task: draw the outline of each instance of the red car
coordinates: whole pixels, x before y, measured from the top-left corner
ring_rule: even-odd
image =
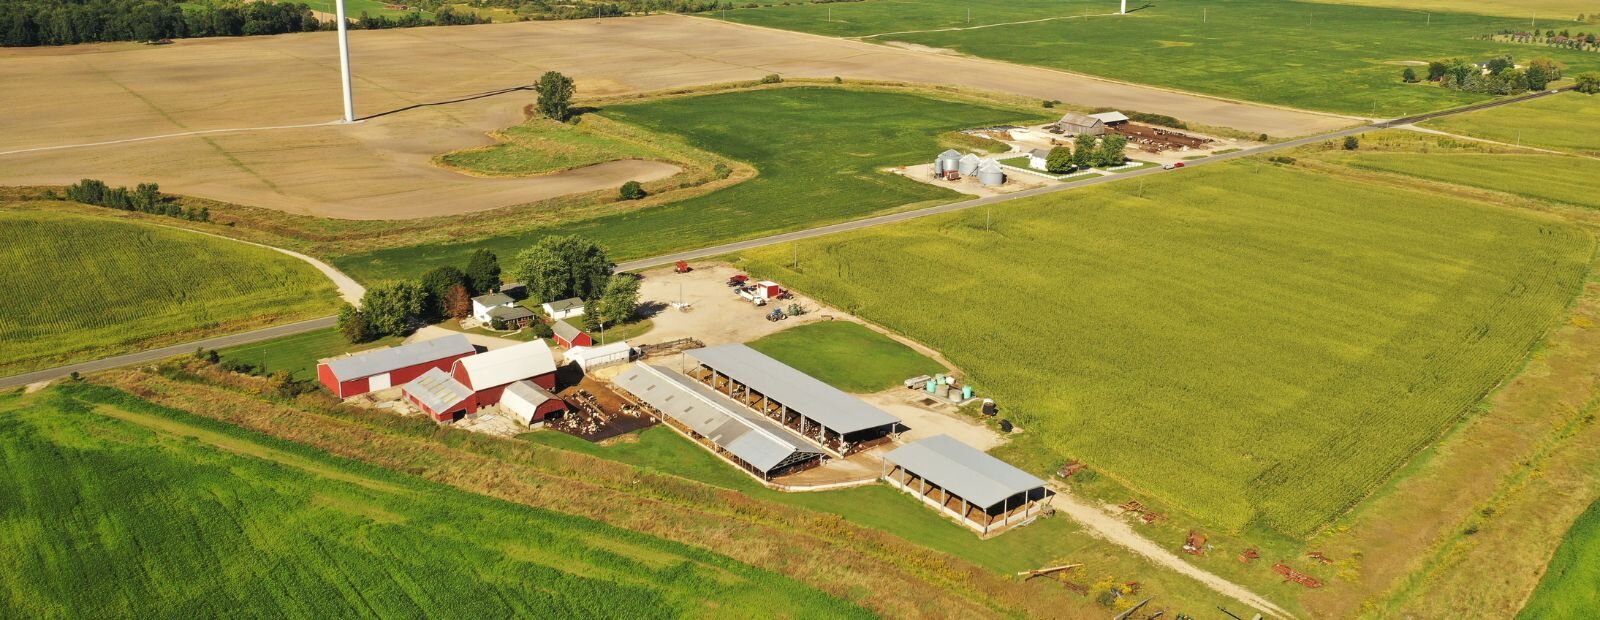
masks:
[[[1164,165],[1163,168],[1167,170],[1171,170],[1185,167],[1185,162],[1176,162]]]

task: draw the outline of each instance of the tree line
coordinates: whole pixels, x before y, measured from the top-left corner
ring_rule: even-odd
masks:
[[[127,211],[133,211],[197,221],[209,221],[210,216],[208,207],[188,208],[182,207],[174,197],[161,193],[156,183],[140,183],[132,191],[125,187],[111,187],[98,179],[84,179],[66,189],[66,199],[76,202]]]
[[[1497,95],[1515,94],[1531,90],[1543,90],[1552,82],[1562,79],[1564,65],[1548,58],[1535,58],[1524,67],[1516,65],[1510,55],[1490,59],[1480,64],[1457,58],[1428,63],[1426,79],[1442,87],[1461,91]],[[1406,67],[1402,72],[1402,81],[1409,83],[1420,82],[1416,70],[1412,67]]]
[[[1054,147],[1048,153],[1046,159],[1046,171],[1055,174],[1063,174],[1093,167],[1108,168],[1123,165],[1127,160],[1125,150],[1129,140],[1125,136],[1113,134],[1097,140],[1095,136],[1088,134],[1080,134],[1075,137],[1074,148],[1063,146]]]
[[[155,42],[180,38],[268,35],[322,30],[336,27],[335,21],[320,21],[305,3],[267,1],[213,4],[187,9],[177,0],[8,0],[0,4],[0,46],[36,46],[118,41]],[[431,17],[415,12],[397,17],[361,15],[350,21],[350,27],[361,29],[487,23],[488,19],[444,8]]]
[[[421,325],[471,316],[471,298],[501,291],[502,269],[497,255],[489,249],[478,249],[470,257],[464,269],[445,265],[426,272],[420,279],[383,282],[367,289],[359,308],[346,305],[339,314],[338,325],[347,340],[355,344],[387,336],[408,334]],[[578,236],[545,237],[515,256],[514,276],[522,279],[532,302],[547,302],[576,297],[587,300],[583,321],[586,331],[633,321],[639,304],[639,278],[631,274],[613,274],[615,265],[600,245]],[[540,338],[550,336],[550,326],[537,320],[530,326]]]

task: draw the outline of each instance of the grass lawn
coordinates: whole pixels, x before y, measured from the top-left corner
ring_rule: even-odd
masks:
[[[776,6],[726,12],[729,21],[837,36],[853,36],[975,26],[1070,16],[1081,17],[976,29],[883,36],[873,41],[905,41],[1003,61],[1036,65],[1238,99],[1351,114],[1395,117],[1485,100],[1486,96],[1402,83],[1400,61],[1426,61],[1458,56],[1478,60],[1510,52],[1520,61],[1547,55],[1567,64],[1575,73],[1600,67],[1600,54],[1478,40],[1477,36],[1528,26],[1528,19],[1412,11],[1407,9],[1333,5],[1280,0],[1211,0],[1207,2],[1156,2],[1128,15],[1081,18],[1083,14],[1115,13],[1116,0],[1024,0],[981,6],[955,0],[867,0],[862,2]],[[1600,26],[1570,22],[1579,11],[1541,14],[1540,29],[1599,31]]]
[[[1521,103],[1430,120],[1421,124],[1425,127],[1512,144],[1590,154],[1600,154],[1600,97],[1573,92],[1565,93]],[[1593,27],[1600,30],[1599,23]]]
[[[611,107],[599,114],[654,131],[681,135],[690,145],[750,163],[760,171],[758,177],[726,189],[673,203],[479,240],[420,245],[335,257],[333,263],[362,282],[415,276],[436,265],[464,264],[472,250],[489,247],[505,260],[548,234],[580,234],[605,245],[613,260],[624,260],[777,233],[894,210],[910,204],[946,202],[963,198],[958,193],[878,171],[885,167],[928,161],[940,151],[937,135],[956,129],[1044,119],[1025,112],[945,101],[910,94],[818,87],[797,87],[706,95]]]
[[[223,359],[246,363],[265,368],[268,373],[287,371],[296,379],[315,380],[317,360],[356,351],[400,344],[402,339],[398,337],[387,337],[374,342],[349,344],[337,328],[329,328],[218,350]]]
[[[1600,567],[1600,501],[1581,515],[1568,532],[1562,544],[1557,550],[1532,597],[1520,612],[1516,618],[1530,620],[1549,618],[1591,618],[1600,613]]]
[[[1419,178],[1498,191],[1590,208],[1600,208],[1600,192],[1596,191],[1595,179],[1600,179],[1600,160],[1571,156],[1543,155],[1453,153],[1364,153],[1331,158],[1337,162],[1357,168],[1402,174]]]
[[[501,142],[490,146],[447,153],[436,157],[436,163],[487,176],[528,176],[555,172],[622,159],[649,159],[662,158],[662,153],[646,145],[629,141],[584,127],[541,118],[496,132],[492,135]]]
[[[132,220],[48,211],[0,208],[0,291],[0,372],[5,375],[169,344],[208,334],[259,327],[332,314],[339,303],[329,280],[305,263],[269,249]],[[36,203],[47,210],[51,203]]]
[[[317,450],[148,403],[110,388],[69,383],[35,395],[0,395],[0,495],[9,499],[0,505],[0,550],[10,561],[0,605],[7,617],[171,617],[258,616],[311,617],[459,615],[465,610],[500,617],[676,617],[732,614],[745,617],[800,616],[823,618],[864,616],[863,611],[789,579],[705,551],[562,514],[513,504],[328,455]]]
[[[1123,486],[1232,532],[1250,527],[1302,538],[1363,498],[1418,450],[1474,408],[1487,392],[1516,370],[1575,293],[1587,269],[1594,241],[1569,223],[1466,201],[1242,162],[1149,179],[1143,187],[1108,185],[1012,203],[987,226],[983,214],[963,213],[743,253],[746,268],[842,307],[859,307],[862,316],[941,350],[1028,431],[1000,450],[999,455],[1040,474],[1076,457]],[[805,271],[789,268],[797,250]]]
[[[842,321],[832,321],[807,324],[778,332],[747,344],[753,348],[841,390],[856,393],[873,393],[900,386],[905,379],[919,375],[946,372],[942,365],[905,345],[857,323]]]
[[[903,493],[882,485],[823,492],[785,493],[768,489],[668,428],[656,426],[636,434],[633,442],[619,442],[601,446],[555,431],[541,431],[523,434],[519,438],[545,445],[614,460],[731,489],[762,499],[837,515],[854,523],[887,531],[924,546],[960,557],[1001,573],[1007,573],[1059,563],[1065,560],[1094,562],[1097,570],[1111,571],[1130,566],[1128,559],[1106,549],[1103,544],[1080,531],[1071,520],[1057,517],[984,541]],[[1129,576],[1136,571],[1128,567]]]

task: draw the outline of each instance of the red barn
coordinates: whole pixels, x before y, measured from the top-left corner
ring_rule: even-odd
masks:
[[[561,399],[542,387],[529,381],[520,381],[507,386],[499,404],[502,410],[512,414],[525,425],[531,426],[546,419],[550,415],[567,409],[566,403]]]
[[[553,338],[557,344],[566,349],[570,349],[576,346],[591,346],[593,342],[590,336],[578,328],[562,320],[558,320],[552,325]]]
[[[498,403],[506,386],[519,381],[529,380],[546,390],[554,390],[556,366],[553,352],[543,340],[535,340],[456,360],[450,373],[454,379],[475,393],[475,409],[490,406]]]
[[[478,409],[474,392],[440,369],[432,368],[413,381],[406,384],[402,387],[405,398],[438,422],[452,421],[457,420]]]
[[[445,370],[452,368],[454,363],[461,359],[475,354],[476,350],[463,334],[370,351],[320,361],[317,368],[319,381],[339,398],[348,398],[411,382],[431,369]]]

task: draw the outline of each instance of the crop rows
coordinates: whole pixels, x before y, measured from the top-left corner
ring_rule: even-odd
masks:
[[[1236,531],[1253,522],[1292,536],[1305,536],[1359,500],[1515,369],[1576,291],[1591,252],[1591,239],[1577,227],[1468,203],[1245,163],[1191,171],[1148,182],[1044,197],[994,212],[992,226],[982,214],[962,214],[801,244],[802,272],[789,268],[796,249],[785,246],[745,253],[752,269],[906,334],[943,352],[1028,431],[1003,449],[1002,456],[1042,473],[1076,457],[1141,493]]]
[[[0,494],[9,499],[0,508],[8,526],[0,535],[0,552],[14,562],[0,582],[0,614],[9,617],[570,617],[661,618],[717,612],[759,617],[782,613],[800,617],[850,617],[858,611],[802,585],[708,553],[576,518],[501,502],[324,456],[314,450],[253,435],[217,423],[154,407],[109,389],[73,386],[32,397],[0,396]],[[200,434],[202,441],[177,441],[167,433]],[[80,415],[88,406],[110,415]]]
[[[46,212],[8,211],[0,214],[0,281],[0,340],[8,343],[0,357],[0,370],[17,370],[60,362],[166,335],[256,317],[314,316],[315,312],[331,312],[334,303],[331,284],[312,268],[290,257],[265,249],[140,223]]]

